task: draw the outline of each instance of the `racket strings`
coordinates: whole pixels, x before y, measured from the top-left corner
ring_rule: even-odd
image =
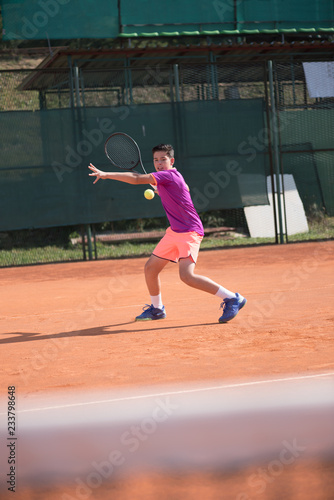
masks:
[[[132,139],[124,135],[118,134],[111,137],[107,142],[105,146],[105,151],[110,161],[118,167],[124,169],[130,170],[135,168],[140,162],[140,154],[137,146]]]

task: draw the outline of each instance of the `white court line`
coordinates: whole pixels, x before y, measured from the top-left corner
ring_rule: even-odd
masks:
[[[324,373],[309,375],[271,379],[256,381],[223,385],[192,389],[175,391],[156,393],[141,395],[124,397],[105,400],[94,401],[53,406],[39,408],[35,408],[23,410],[17,410],[17,413],[23,413],[57,409],[68,408],[106,403],[118,402],[157,397],[169,396],[179,394],[186,394],[232,388],[251,386],[275,383],[309,379],[323,377],[334,376],[334,372],[327,372],[329,373]]]

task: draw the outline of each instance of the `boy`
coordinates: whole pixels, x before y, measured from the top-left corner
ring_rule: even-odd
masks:
[[[88,175],[96,177],[94,184],[100,179],[109,179],[134,184],[151,184],[159,195],[169,221],[170,226],[146,263],[145,268],[145,277],[152,304],[143,309],[143,313],[136,317],[136,321],[164,319],[167,315],[161,297],[160,273],[169,261],[179,263],[179,274],[182,281],[190,286],[214,295],[223,300],[221,304],[223,308],[223,314],[219,319],[219,323],[226,323],[235,317],[239,311],[246,303],[246,299],[237,293],[233,293],[206,277],[194,274],[195,267],[201,242],[204,235],[203,225],[195,209],[189,193],[189,189],[182,176],[174,166],[174,151],[172,146],[167,144],[160,144],[152,149],[154,165],[156,172],[149,174],[141,174],[134,172],[109,173],[98,170],[92,163],[88,166],[93,171]]]

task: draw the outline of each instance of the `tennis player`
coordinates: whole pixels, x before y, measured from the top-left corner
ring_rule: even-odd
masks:
[[[159,274],[169,262],[179,263],[179,274],[182,281],[192,287],[214,295],[223,300],[221,304],[223,312],[219,319],[219,323],[225,323],[233,319],[246,303],[246,299],[238,293],[232,292],[208,278],[194,273],[200,246],[204,233],[202,222],[194,207],[188,188],[183,177],[174,166],[174,151],[172,146],[167,144],[160,144],[153,148],[153,161],[156,172],[148,174],[141,174],[134,172],[108,173],[98,169],[92,164],[88,165],[91,171],[90,176],[95,176],[94,184],[100,179],[109,179],[134,184],[151,184],[159,195],[170,224],[164,236],[158,244],[145,265],[145,278],[150,297],[151,305],[144,307],[142,313],[136,317],[136,321],[149,320],[157,320],[166,318],[166,312],[162,300],[160,279]]]

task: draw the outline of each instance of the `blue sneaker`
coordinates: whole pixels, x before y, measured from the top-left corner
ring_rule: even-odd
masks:
[[[135,319],[136,321],[151,320],[157,320],[166,318],[166,314],[164,306],[163,305],[162,309],[156,308],[152,305],[150,305],[146,304],[147,308],[143,307],[143,313],[136,317]]]
[[[219,319],[219,323],[225,323],[233,319],[238,313],[241,308],[246,304],[247,300],[243,297],[240,294],[236,293],[236,298],[225,298],[222,303],[221,306],[224,310],[222,315]]]

